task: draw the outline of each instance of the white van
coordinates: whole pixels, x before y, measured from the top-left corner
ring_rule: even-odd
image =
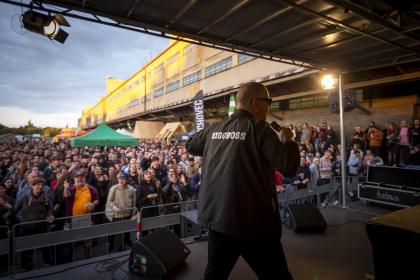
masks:
[[[33,134],[32,136],[32,140],[39,141],[43,140],[42,139],[41,135],[39,134]]]

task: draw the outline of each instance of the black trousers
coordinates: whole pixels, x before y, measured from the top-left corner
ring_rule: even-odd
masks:
[[[228,278],[231,271],[241,255],[258,277],[260,279],[268,279],[272,280],[275,274],[275,279],[286,280],[293,280],[288,268],[280,239],[262,239],[241,237],[222,233],[213,230],[209,230],[208,252],[208,263],[205,272],[205,280],[215,279],[220,280]]]

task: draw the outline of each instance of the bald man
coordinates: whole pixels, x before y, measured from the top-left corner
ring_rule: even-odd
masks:
[[[204,275],[206,279],[227,279],[239,256],[243,257],[260,279],[273,279],[273,274],[278,279],[293,279],[288,269],[281,242],[282,227],[277,198],[274,170],[278,170],[282,175],[293,177],[296,173],[300,163],[298,145],[293,141],[291,129],[285,128],[278,134],[266,123],[267,114],[272,101],[266,88],[261,84],[252,82],[242,86],[237,94],[237,110],[229,117],[204,129],[188,140],[186,146],[190,154],[203,157],[198,209],[198,223],[209,229],[208,262]]]
[[[16,201],[18,201],[21,196],[27,193],[32,190],[31,185],[30,187],[31,184],[35,179],[39,178],[39,174],[37,173],[29,173],[26,178],[28,182],[24,187],[19,190],[16,196]],[[53,199],[51,191],[47,184],[43,188],[45,193],[48,195],[49,199],[50,207],[53,207]],[[23,218],[22,217],[22,211],[18,211],[20,212],[15,216],[19,219]]]

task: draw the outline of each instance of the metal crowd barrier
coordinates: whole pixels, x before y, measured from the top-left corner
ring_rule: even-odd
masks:
[[[105,223],[81,228],[63,230],[34,235],[20,237],[16,235],[16,228],[19,226],[43,222],[47,221],[37,221],[25,223],[22,223],[14,225],[12,233],[13,249],[13,263],[16,263],[16,253],[29,250],[33,250],[40,248],[70,243],[73,243],[73,258],[74,256],[74,242],[97,238],[112,235],[119,234],[136,230],[136,220],[128,220],[124,221],[121,221]],[[97,212],[89,214],[76,216],[78,219],[86,217],[89,221],[93,215],[101,215],[107,212]],[[73,217],[56,218],[55,221],[72,219]],[[121,209],[121,211],[132,211],[137,208],[129,208]],[[54,258],[56,261],[56,248],[54,248]],[[14,267],[13,274],[15,274],[16,267]],[[36,265],[36,252],[35,255],[35,267]],[[91,243],[89,242],[90,248],[92,250]],[[106,251],[108,255],[108,246]]]
[[[169,204],[160,205],[144,207],[140,210],[140,222],[141,228],[140,237],[142,237],[142,232],[144,231],[172,225],[180,224],[180,213],[190,211],[196,209],[196,204],[199,200],[191,200],[193,201],[188,201]],[[158,216],[146,218],[141,218],[144,210],[158,207],[161,208],[167,207],[172,205],[180,205],[180,212],[171,214],[162,214]]]
[[[6,234],[6,238],[0,240],[0,255],[7,255],[7,267],[10,267],[10,244],[11,234],[7,234],[10,230],[8,226],[0,226],[0,231],[4,231]]]
[[[284,203],[289,203],[290,200],[296,200],[301,198],[312,197],[315,195],[323,193],[330,192],[331,190],[331,183],[317,186],[317,181],[313,180],[311,180],[307,182],[307,188],[284,193],[278,194],[278,202],[281,203],[286,202]]]

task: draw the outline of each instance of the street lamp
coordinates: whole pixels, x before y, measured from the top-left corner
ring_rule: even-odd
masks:
[[[333,77],[331,76],[333,75],[325,75],[321,82],[322,84],[323,89],[334,89],[335,87],[334,88],[335,81]]]

